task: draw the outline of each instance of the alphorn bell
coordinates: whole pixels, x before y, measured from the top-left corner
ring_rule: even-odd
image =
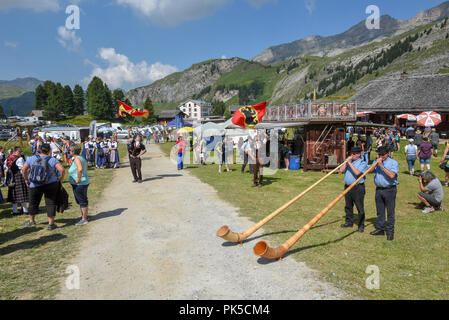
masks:
[[[264,258],[269,259],[282,259],[282,257],[304,234],[308,231],[332,208],[348,193],[366,176],[379,164],[377,162],[371,167],[362,175],[349,187],[334,200],[314,218],[294,235],[278,248],[270,248],[265,241],[258,242],[253,249],[255,254]]]
[[[228,226],[223,226],[217,231],[216,236],[220,237],[229,242],[237,243],[241,243],[250,236],[271,220],[284,211],[301,198],[333,174],[337,171],[344,165],[348,162],[346,161],[340,165],[300,194],[296,197],[272,213],[264,219],[250,228],[244,232],[239,234],[234,233],[230,230]]]

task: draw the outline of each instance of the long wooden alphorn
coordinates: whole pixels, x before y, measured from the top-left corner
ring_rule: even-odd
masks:
[[[349,187],[334,200],[314,218],[294,235],[278,248],[270,248],[266,242],[262,241],[256,244],[254,248],[254,253],[257,255],[267,259],[282,259],[282,256],[309,230],[330,210],[348,193],[365,177],[379,164],[377,162],[371,167],[362,175]]]
[[[237,234],[231,231],[228,226],[223,226],[217,231],[216,236],[220,237],[229,242],[238,243],[242,243],[246,239],[253,234],[263,226],[288,208],[293,204],[300,199],[326,179],[336,172],[344,165],[348,162],[346,161],[340,165],[300,194],[269,215],[267,217],[244,232],[239,234]]]

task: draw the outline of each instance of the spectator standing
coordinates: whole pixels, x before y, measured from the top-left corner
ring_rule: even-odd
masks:
[[[227,141],[226,137],[223,137],[221,142],[218,143],[216,147],[217,154],[219,163],[219,169],[218,171],[221,175],[222,171],[222,167],[224,163],[225,164],[227,173],[228,172],[230,172],[229,166],[228,159],[226,155],[226,145],[227,147],[226,139]]]
[[[30,202],[29,209],[29,221],[25,223],[25,227],[32,227],[36,226],[35,215],[38,214],[40,203],[43,195],[45,197],[45,201],[48,220],[48,229],[53,230],[57,228],[56,224],[54,222],[56,214],[57,204],[57,197],[61,182],[64,177],[65,171],[63,167],[59,161],[51,156],[51,147],[47,144],[43,144],[40,149],[39,154],[29,157],[23,167],[22,174],[26,184],[30,188],[29,195]]]
[[[429,143],[428,138],[423,138],[423,141],[419,147],[419,155],[421,168],[421,172],[425,171],[424,170],[424,166],[426,166],[428,171],[429,169],[430,171],[430,165],[432,154],[432,145]]]
[[[424,138],[421,131],[419,130],[417,130],[416,133],[414,140],[415,140],[415,143],[418,147],[418,149],[423,142],[423,138]]]
[[[13,153],[8,157],[7,162],[7,167],[8,175],[12,178],[7,180],[9,181],[8,186],[8,194],[7,201],[12,203],[13,215],[19,215],[18,209],[18,205],[22,205],[22,212],[26,214],[28,211],[27,204],[29,201],[29,189],[21,173],[21,171],[25,163],[25,158],[22,154],[21,148],[17,146],[13,148]]]
[[[177,153],[177,166],[178,170],[183,170],[184,168],[184,161],[185,151],[187,146],[187,142],[184,140],[182,136],[179,136],[178,139],[177,143],[176,141]]]
[[[409,144],[405,147],[405,151],[406,161],[407,161],[410,175],[414,175],[415,171],[415,163],[418,157],[418,149],[416,145],[414,143],[414,139],[409,139]]]
[[[105,160],[105,156],[103,148],[103,143],[99,137],[97,137],[95,147],[97,156],[96,161],[96,167],[100,169],[104,169]]]
[[[429,136],[431,144],[432,144],[434,156],[436,159],[438,156],[438,151],[439,141],[440,137],[438,133],[437,133],[435,128],[432,128],[432,131],[430,135]]]
[[[419,176],[418,180],[420,187],[420,192],[418,193],[418,197],[422,202],[425,206],[425,208],[422,212],[426,214],[433,212],[439,209],[444,210],[442,207],[442,202],[444,199],[444,193],[443,188],[441,183],[431,171],[425,171]]]
[[[250,174],[253,174],[253,168],[252,161],[249,161],[250,160],[250,156],[252,140],[251,137],[247,137],[249,138],[244,142],[242,146],[242,150],[244,158],[244,161],[242,165],[241,172],[244,173],[245,171],[246,166],[248,163],[249,162],[249,170]]]
[[[114,136],[112,141],[110,144],[110,149],[109,147],[110,153],[110,161],[111,167],[116,168],[118,168],[120,164],[120,162],[118,148],[117,136]]]
[[[414,127],[410,125],[406,130],[406,133],[407,139],[414,139],[415,137],[415,131]]]
[[[88,223],[88,196],[87,194],[90,181],[88,174],[88,170],[87,161],[84,157],[80,156],[81,148],[77,145],[72,145],[70,148],[71,155],[73,160],[70,168],[69,169],[69,183],[71,184],[76,202],[80,206],[81,216],[81,220],[75,225],[79,226],[84,225]]]

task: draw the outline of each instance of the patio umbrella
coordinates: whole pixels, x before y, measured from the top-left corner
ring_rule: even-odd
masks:
[[[191,127],[186,127],[182,128],[177,132],[178,134],[189,133],[193,132],[195,130]]]
[[[426,127],[432,127],[437,126],[442,122],[441,115],[435,112],[431,111],[429,112],[424,112],[421,114],[417,116],[417,120],[418,124],[419,124]]]
[[[415,121],[417,120],[417,116],[410,114],[402,114],[397,116],[398,119],[402,119],[410,121]]]

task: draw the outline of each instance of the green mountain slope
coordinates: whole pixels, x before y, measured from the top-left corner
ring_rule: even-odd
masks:
[[[27,92],[22,95],[18,97],[5,99],[0,99],[0,103],[3,107],[5,114],[9,116],[11,110],[13,110],[14,115],[28,116],[34,108],[35,101],[35,97],[34,92]]]
[[[18,78],[14,80],[0,80],[0,85],[8,85],[18,87],[23,89],[27,91],[34,91],[38,85],[43,83],[44,82],[40,80],[35,78],[29,77],[25,77],[27,78]]]
[[[26,92],[27,92],[27,90],[14,86],[10,85],[2,84],[4,85],[0,85],[0,100],[3,99],[12,98],[20,96]]]

